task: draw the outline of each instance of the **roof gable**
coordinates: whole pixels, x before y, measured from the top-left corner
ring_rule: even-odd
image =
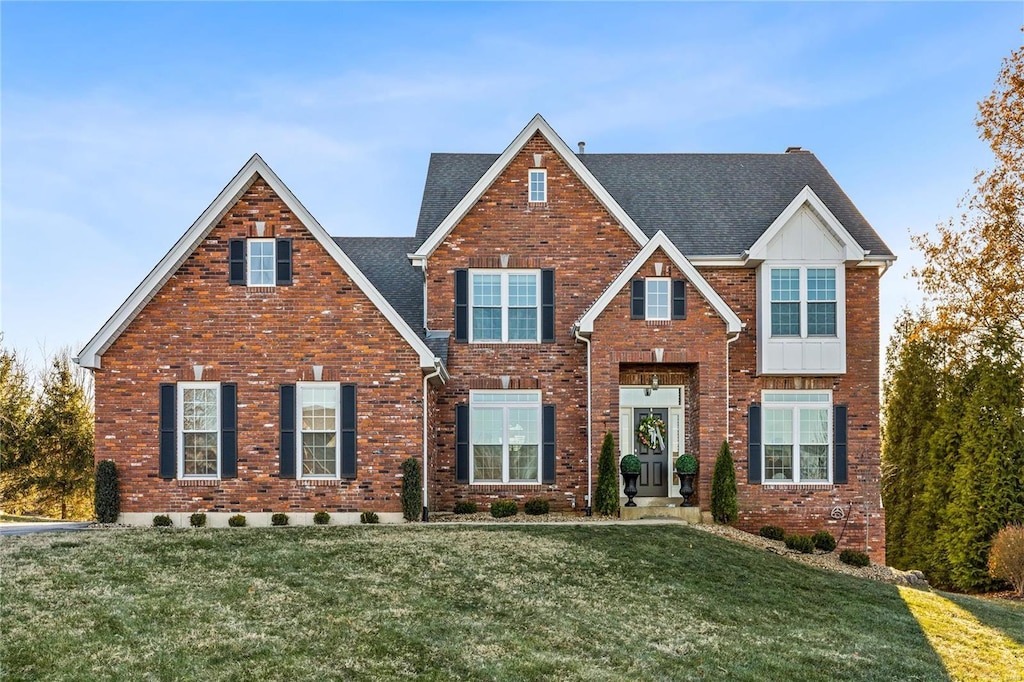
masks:
[[[835,216],[809,186],[805,186],[782,212],[751,246],[746,255],[748,262],[757,263],[767,260],[772,244],[782,233],[801,209],[806,206],[820,219],[820,223],[838,243],[842,261],[861,262],[868,252],[863,249]]]
[[[235,202],[239,199],[258,177],[263,179],[318,242],[394,327],[419,356],[421,368],[435,368],[437,360],[426,344],[353,262],[259,155],[255,153],[185,233],[174,245],[79,353],[76,362],[83,367],[98,369],[101,365],[101,356],[195,250]]]
[[[491,164],[430,234],[411,257],[414,261],[425,259],[438,247],[490,187],[502,172],[535,134],[541,134],[560,157],[580,179],[584,185],[620,224],[639,246],[647,243],[647,236],[556,133],[541,115],[537,114],[504,151]],[[483,155],[471,155],[478,163],[484,161]],[[424,203],[426,203],[429,187],[425,188]]]
[[[661,248],[672,262],[697,289],[724,321],[728,333],[739,333],[744,326],[737,315],[710,284],[683,255],[664,232],[658,231],[637,254],[588,310],[584,314],[577,323],[580,333],[587,334],[592,333],[595,321],[611,302],[624,288],[658,248]]]

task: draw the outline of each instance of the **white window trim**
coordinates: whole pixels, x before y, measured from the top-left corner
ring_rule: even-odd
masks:
[[[538,204],[543,203],[547,203],[547,173],[546,169],[538,168],[531,168],[528,172],[528,202]],[[543,180],[543,187],[542,191],[543,195],[543,199],[534,199],[532,190],[533,180],[533,174],[540,174]]]
[[[482,390],[478,391],[470,391],[469,410],[470,417],[469,434],[470,485],[516,485],[528,486],[541,484],[543,472],[543,411],[542,396],[540,390],[524,390],[514,391],[492,390]],[[503,409],[502,477],[501,481],[476,481],[472,418],[474,407],[490,407]],[[533,481],[509,481],[509,461],[508,408],[529,409],[535,406],[537,412],[538,426],[537,461],[537,479]],[[533,395],[537,398],[536,403],[510,402],[492,402],[478,403],[474,398],[481,394]]]
[[[470,269],[468,277],[468,332],[471,343],[490,344],[525,344],[540,343],[540,338],[542,322],[542,290],[541,271],[533,269]],[[536,279],[537,295],[535,308],[537,313],[536,335],[534,339],[509,339],[509,327],[508,320],[509,307],[508,274],[521,275],[534,275]],[[473,278],[477,275],[501,275],[501,307],[502,339],[474,339],[474,303]]]
[[[177,472],[179,480],[219,480],[221,476],[221,469],[223,453],[222,449],[221,388],[220,382],[178,382],[176,398],[176,414]],[[185,475],[184,470],[184,389],[198,389],[214,389],[216,397],[217,469],[216,475]]]
[[[833,391],[829,390],[772,390],[761,392],[761,472],[762,484],[766,486],[779,485],[824,485],[833,483],[834,437]],[[798,410],[802,407],[817,407],[826,409],[828,446],[826,457],[827,479],[802,480],[800,476],[800,439]],[[766,414],[768,408],[779,409],[792,409],[793,441],[793,480],[770,479],[766,478],[765,448],[767,444]],[[828,396],[828,403],[799,403],[771,402],[766,399],[767,394],[805,395],[812,394]]]
[[[671,278],[667,277],[649,277],[645,279],[645,319],[655,321],[667,321],[672,319],[672,291]],[[664,317],[651,315],[651,305],[650,284],[653,282],[665,282],[667,285],[667,303],[666,314]]]
[[[276,286],[277,276],[276,238],[248,238],[246,241],[245,263],[246,267],[246,285],[249,287],[265,287]],[[254,284],[252,280],[253,269],[251,266],[252,259],[251,254],[251,246],[256,243],[268,243],[272,245],[271,268],[271,282],[268,284],[262,283],[258,284]]]
[[[340,424],[341,420],[341,382],[317,382],[296,382],[296,440],[296,478],[310,480],[340,480],[341,466],[341,445],[342,437]],[[304,388],[331,388],[335,390],[337,400],[335,406],[335,475],[304,475],[303,468],[302,392]]]
[[[766,321],[765,330],[769,338],[786,340],[807,339],[842,339],[845,334],[845,270],[842,264],[830,263],[810,263],[806,262],[792,263],[774,261],[767,265],[766,290]],[[835,274],[835,288],[836,324],[835,333],[831,335],[808,335],[808,313],[809,293],[807,276],[809,269],[832,269]],[[772,299],[771,282],[771,273],[775,270],[795,270],[799,270],[799,300],[800,332],[799,336],[789,335],[773,335],[772,330],[772,304],[776,302]]]

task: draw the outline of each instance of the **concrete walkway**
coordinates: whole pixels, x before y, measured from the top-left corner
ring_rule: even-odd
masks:
[[[15,522],[13,523],[4,523],[0,524],[0,536],[13,535],[23,535],[46,532],[66,532],[82,530],[90,526],[91,522]]]

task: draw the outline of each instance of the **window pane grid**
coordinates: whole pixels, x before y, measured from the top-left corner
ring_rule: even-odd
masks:
[[[472,341],[517,342],[536,342],[538,338],[539,312],[539,284],[537,273],[472,273]]]
[[[248,241],[249,254],[248,258],[249,286],[273,286],[275,282],[275,245],[273,240],[253,240]]]
[[[764,482],[827,482],[829,475],[829,460],[831,449],[830,394],[821,392],[767,392],[762,395],[765,405],[763,413],[764,455]]]
[[[542,170],[531,170],[529,173],[529,202],[546,202],[546,171]]]
[[[183,387],[181,391],[182,476],[218,476],[219,407],[218,402],[219,386],[215,387]]]
[[[647,305],[646,318],[654,320],[664,320],[669,319],[669,280],[663,279],[646,279],[646,299]]]
[[[336,477],[338,473],[338,436],[339,388],[334,385],[309,385],[300,387],[300,417],[301,473],[303,477]]]
[[[788,268],[786,269],[773,269],[771,272],[771,300],[774,302],[800,302],[800,270],[797,268]]]
[[[471,399],[473,406],[470,412],[471,423],[470,427],[473,462],[473,482],[539,483],[540,426],[540,395],[536,393],[503,393],[474,393]]]

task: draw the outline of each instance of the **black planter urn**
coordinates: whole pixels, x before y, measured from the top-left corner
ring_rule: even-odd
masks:
[[[623,506],[630,507],[635,507],[637,506],[633,499],[637,493],[637,483],[639,475],[638,473],[627,473],[623,472],[622,474],[624,481],[624,492],[628,498],[627,503]]]
[[[695,474],[689,473],[691,474],[676,473],[680,481],[680,492],[683,498],[682,506],[687,507],[693,506],[690,499],[694,491],[693,485]]]

